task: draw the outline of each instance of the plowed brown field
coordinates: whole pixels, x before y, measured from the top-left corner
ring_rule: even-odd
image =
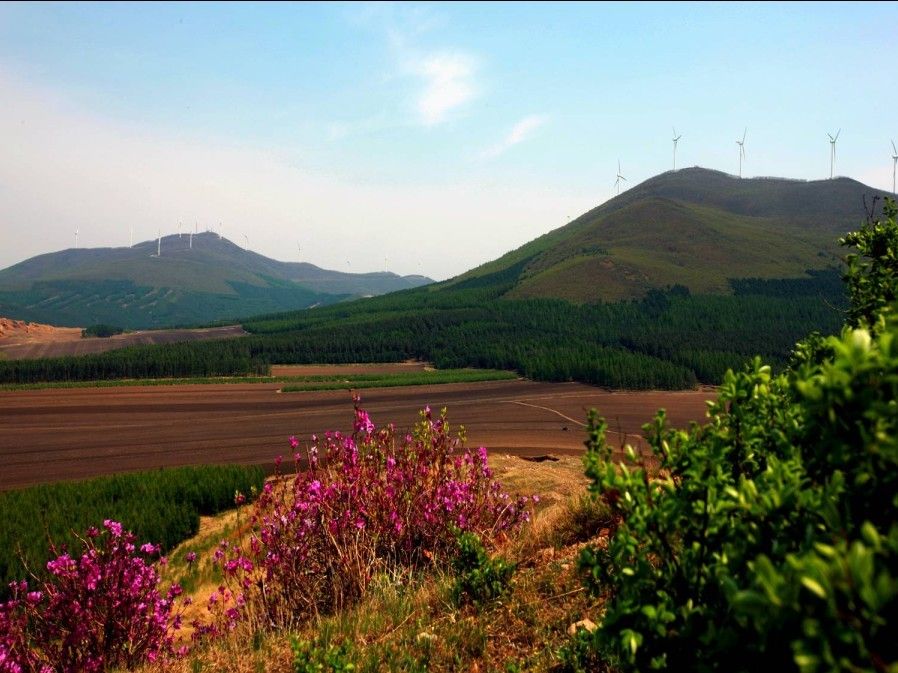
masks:
[[[116,472],[176,465],[223,463],[271,463],[279,453],[289,457],[288,436],[295,434],[301,438],[330,429],[350,430],[353,406],[348,391],[278,393],[278,384],[205,385],[60,389],[0,392],[0,489],[35,483],[87,477]],[[588,408],[595,407],[610,421],[610,439],[619,442],[623,434],[634,444],[642,424],[650,420],[659,406],[667,409],[671,423],[680,426],[703,418],[710,392],[611,392],[575,383],[557,384],[517,380],[506,381],[364,390],[364,404],[377,423],[395,422],[400,428],[410,426],[417,418],[417,411],[427,403],[435,409],[448,406],[450,423],[466,425],[469,445],[486,445],[490,450],[519,455],[554,453],[578,454],[584,449],[582,425]]]

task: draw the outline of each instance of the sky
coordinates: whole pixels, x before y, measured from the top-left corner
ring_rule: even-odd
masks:
[[[672,167],[673,127],[680,135],[677,167],[696,165],[738,173],[738,140],[746,129],[744,175],[818,179],[829,177],[829,134],[839,130],[835,173],[892,190],[891,138],[898,142],[898,3],[694,4],[431,3],[425,4],[214,4],[2,3],[0,7],[0,268],[41,253],[72,247],[76,228],[79,247],[121,246],[165,233],[221,227],[224,236],[273,258],[353,272],[388,270],[443,279],[465,272],[559,226],[613,196],[618,163],[629,187]]]

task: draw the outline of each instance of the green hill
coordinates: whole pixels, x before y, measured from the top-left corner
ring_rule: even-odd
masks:
[[[463,275],[434,290],[519,267],[506,298],[556,297],[577,302],[607,301],[644,296],[649,289],[679,284],[687,287],[694,293],[730,294],[732,279],[755,278],[807,278],[807,271],[832,267],[839,259],[835,240],[865,218],[864,202],[880,192],[848,178],[809,182],[776,178],[741,179],[716,171],[693,168],[664,173],[644,182],[560,228]]]
[[[311,264],[281,262],[247,251],[213,233],[195,234],[191,249],[188,236],[168,235],[161,240],[161,255],[157,255],[157,241],[146,241],[129,248],[73,249],[37,256],[0,271],[0,315],[65,326],[107,323],[129,328],[162,327],[233,319],[268,312],[301,309],[333,303],[353,297],[377,295],[426,284],[431,280],[421,276],[400,276],[390,273],[351,274],[325,270]]]

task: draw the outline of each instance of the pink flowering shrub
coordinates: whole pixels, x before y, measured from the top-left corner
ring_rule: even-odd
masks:
[[[172,652],[173,631],[178,628],[179,616],[173,614],[173,603],[182,590],[175,584],[164,595],[160,591],[158,574],[150,560],[160,552],[157,546],[147,543],[137,548],[133,534],[123,531],[120,523],[106,519],[103,532],[93,528],[87,532],[80,557],[63,553],[47,563],[49,577],[32,591],[27,581],[12,582],[12,599],[0,605],[0,673],[58,673],[95,672],[132,666]]]
[[[315,436],[304,452],[296,439],[290,438],[298,473],[290,484],[267,483],[252,509],[252,536],[244,547],[223,543],[214,554],[232,591],[224,628],[232,628],[241,617],[256,620],[258,626],[284,626],[358,601],[375,575],[447,562],[455,554],[459,530],[477,533],[488,545],[504,533],[518,527],[529,518],[529,498],[512,499],[493,478],[484,449],[464,451],[460,436],[452,436],[445,412],[436,419],[427,407],[411,434],[398,436],[393,425],[377,428],[356,400],[354,431],[351,436],[329,432],[321,439]],[[224,615],[218,604],[213,611]]]

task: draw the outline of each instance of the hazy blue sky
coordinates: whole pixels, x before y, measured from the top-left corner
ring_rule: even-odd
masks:
[[[272,257],[361,272],[388,268],[445,279],[547,232],[612,196],[618,158],[630,186],[672,167],[672,125],[682,134],[677,163],[737,172],[737,140],[747,125],[745,174],[816,179],[829,176],[828,133],[841,128],[835,172],[891,189],[890,137],[898,141],[898,4],[498,4],[109,5],[103,4],[0,4],[0,267],[45,251],[70,247],[76,226],[84,246],[127,245],[130,224],[138,241],[185,226],[223,224],[224,234]]]

